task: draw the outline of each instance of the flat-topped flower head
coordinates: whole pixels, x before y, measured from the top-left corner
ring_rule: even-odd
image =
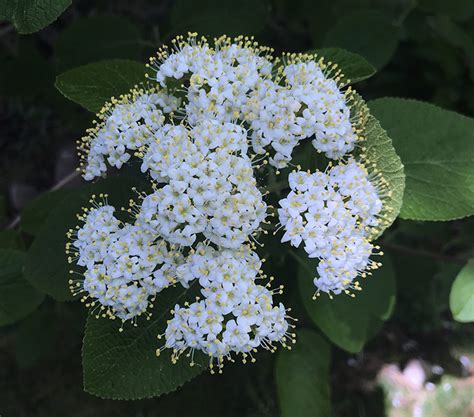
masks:
[[[137,322],[139,316],[149,317],[149,309],[158,293],[175,284],[200,286],[200,295],[194,302],[176,305],[164,333],[165,343],[161,349],[172,349],[172,360],[176,361],[184,353],[192,358],[196,350],[210,356],[211,370],[216,364],[220,371],[224,360],[241,353],[245,362],[260,347],[273,351],[277,342],[287,347],[294,339],[286,308],[272,299],[282,289],[273,290],[257,281],[263,278],[262,262],[254,251],[260,232],[264,234],[268,208],[265,196],[285,181],[273,181],[281,168],[291,166],[295,150],[304,140],[331,161],[326,172],[295,171],[287,177],[291,191],[280,203],[278,214],[284,233],[282,240],[296,247],[302,246],[309,257],[318,259],[314,281],[317,291],[337,294],[359,289],[358,277],[367,275],[380,265],[369,258],[379,249],[370,242],[386,224],[384,199],[388,192],[381,174],[364,161],[366,149],[363,143],[367,112],[336,65],[312,54],[283,54],[282,58],[273,58],[273,49],[258,45],[252,37],[219,37],[212,40],[191,33],[172,40],[172,47],[163,46],[148,64],[149,72],[140,85],[118,99],[112,98],[98,114],[98,121],[79,144],[83,177],[88,181],[106,175],[109,168],[119,169],[134,157],[139,162],[141,173],[148,184],[144,185],[137,201],[131,200],[128,212],[134,216],[129,224],[119,220],[105,197],[78,216],[82,224],[69,233],[68,253],[70,262],[79,265],[78,279],[71,280],[71,288],[97,315]]]

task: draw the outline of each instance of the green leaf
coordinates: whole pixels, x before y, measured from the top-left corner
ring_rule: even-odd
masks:
[[[20,34],[27,34],[36,32],[45,27],[57,19],[71,3],[71,0],[0,0],[0,20],[7,20],[13,23]]]
[[[54,343],[59,332],[59,325],[60,321],[55,315],[53,309],[44,308],[46,304],[45,302],[39,309],[18,324],[15,333],[15,355],[17,364],[20,369],[30,368],[48,355],[54,356],[55,347]],[[60,338],[64,337],[63,333]]]
[[[324,293],[315,300],[312,299],[315,289],[312,281],[316,273],[317,260],[295,255],[299,263],[298,278],[300,293],[304,305],[311,319],[325,334],[333,343],[345,350],[354,353],[360,352],[366,342],[375,335],[392,313],[395,302],[395,278],[392,264],[390,258],[386,255],[382,258],[383,266],[378,270],[374,271],[373,276],[363,279],[361,283],[362,291],[353,298],[344,294],[334,296],[332,300]]]
[[[330,407],[329,369],[331,358],[330,347],[326,340],[314,331],[302,329],[298,332],[296,344],[289,350],[280,350],[276,364],[276,380],[279,403],[282,417],[327,417],[331,416]]]
[[[338,65],[346,79],[349,79],[351,84],[367,79],[376,73],[376,70],[373,65],[368,62],[365,58],[359,55],[340,48],[324,48],[322,49],[317,49],[310,52],[314,52],[328,60]]]
[[[113,96],[117,97],[126,93],[135,86],[145,81],[146,68],[144,64],[138,62],[117,59],[94,63],[75,68],[59,75],[56,80],[55,86],[65,97],[79,104],[88,110],[94,112],[98,112],[103,106]]]
[[[385,195],[382,200],[383,204],[382,214],[384,217],[384,221],[378,228],[374,230],[374,235],[370,238],[374,239],[380,236],[386,228],[392,224],[399,214],[403,201],[405,185],[405,178],[404,167],[400,158],[395,150],[391,139],[387,133],[380,125],[379,121],[373,116],[369,114],[368,118],[365,124],[362,134],[366,139],[363,144],[364,150],[364,160],[367,166],[371,165],[370,172],[376,171],[382,175],[387,184],[387,189]],[[359,106],[359,112],[362,108],[366,108],[366,104],[358,97],[356,107]]]
[[[405,219],[420,220],[451,220],[468,216],[474,214],[474,119],[463,116],[457,113],[441,109],[433,105],[413,100],[394,98],[384,98],[370,102],[369,106],[373,114],[377,117],[392,139],[396,150],[405,166],[406,180],[405,194],[400,216]]]
[[[327,33],[325,38],[324,45],[328,47],[336,47],[343,48],[363,56],[373,65],[378,69],[384,67],[391,59],[398,45],[399,32],[399,28],[393,25],[389,17],[385,14],[379,11],[373,10],[357,10],[342,16],[337,22]]]
[[[51,211],[67,197],[75,191],[64,189],[66,190],[59,190],[45,193],[36,198],[29,203],[27,205],[21,212],[21,221],[20,226],[22,230],[34,236],[38,234],[49,215]]]
[[[5,229],[7,230],[0,231],[0,249],[17,249],[21,250],[25,249],[25,245],[20,234],[15,230],[9,229]]]
[[[474,15],[474,2],[471,0],[452,0],[448,1],[444,0],[417,0],[418,7],[425,11],[438,14],[445,15],[457,20],[467,20]]]
[[[241,0],[237,2],[233,0],[206,0],[197,2],[193,0],[175,0],[170,16],[173,33],[185,33],[188,31],[196,31],[201,35],[213,37],[224,34],[231,36],[258,34],[264,28],[269,12],[269,4],[267,0],[256,1],[250,0]]]
[[[166,290],[159,294],[155,302],[155,306],[151,320],[139,322],[136,328],[130,323],[125,323],[123,332],[119,332],[120,322],[104,318],[97,319],[89,315],[84,339],[83,354],[84,388],[87,392],[102,398],[113,399],[138,399],[154,397],[174,391],[179,387],[206,369],[206,360],[199,360],[194,367],[190,367],[190,358],[182,357],[174,366],[170,359],[170,350],[166,349],[160,356],[156,356],[156,349],[164,344],[164,340],[158,340],[157,335],[164,333],[166,326],[166,321],[171,318],[169,310],[177,303],[181,304],[186,300],[191,298],[188,293],[193,290],[177,287]]]
[[[459,273],[456,278],[451,289],[450,298],[450,308],[455,319],[460,322],[474,322],[474,259],[471,259]]]
[[[29,37],[20,37],[17,46],[18,50],[16,56],[9,56],[0,60],[0,95],[5,96],[22,98],[22,100],[35,98],[41,96],[41,100],[48,99],[49,94],[55,90],[52,87],[55,77],[54,69],[48,61],[40,52],[38,45]],[[30,70],[34,67],[34,71]]]
[[[68,230],[75,227],[78,223],[76,215],[81,212],[82,207],[90,207],[89,200],[92,194],[109,193],[109,203],[115,206],[119,213],[121,206],[128,206],[128,199],[133,197],[131,189],[138,181],[127,178],[111,178],[75,190],[69,197],[58,204],[51,211],[36,237],[27,254],[25,269],[25,278],[34,286],[59,301],[65,301],[73,299],[68,285],[70,265],[68,264],[65,252],[65,246],[67,242],[66,234]]]
[[[126,59],[141,60],[142,44],[140,32],[137,27],[126,18],[118,16],[93,16],[91,17],[83,18],[76,21],[65,29],[60,35],[55,46],[56,58],[59,64],[62,69],[75,67],[89,63],[107,59]]]
[[[22,273],[25,257],[24,252],[12,249],[0,249],[0,325],[4,325],[11,324],[23,318],[36,309],[43,300],[45,296],[35,289],[23,278]]]

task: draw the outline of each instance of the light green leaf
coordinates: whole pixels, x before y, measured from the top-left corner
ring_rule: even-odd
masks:
[[[70,277],[69,272],[72,266],[68,264],[65,252],[65,246],[67,242],[66,234],[68,230],[75,227],[78,223],[76,215],[82,211],[82,207],[91,207],[89,200],[92,194],[109,193],[109,203],[115,206],[119,214],[121,206],[127,206],[129,198],[133,197],[131,189],[139,181],[128,178],[110,178],[91,185],[85,186],[75,190],[52,210],[37,235],[27,254],[24,277],[34,286],[59,301],[66,301],[72,299],[68,283]]]
[[[455,280],[451,289],[450,298],[450,308],[455,319],[460,322],[474,322],[474,259],[468,262],[464,268],[460,271]]]
[[[394,98],[382,98],[369,103],[370,110],[380,121],[382,126],[393,140],[395,148],[405,166],[406,180],[405,194],[400,217],[415,220],[451,220],[468,216],[474,214],[474,119],[463,116],[457,113],[441,109],[433,105],[413,100]]]
[[[89,63],[107,59],[125,59],[140,60],[143,47],[140,32],[136,26],[124,17],[116,16],[94,16],[83,18],[76,21],[61,33],[55,45],[56,58],[59,64],[62,69],[75,67]]]
[[[267,0],[261,0],[256,2],[251,0],[241,0],[237,2],[233,0],[206,0],[197,2],[193,0],[176,0],[171,11],[171,23],[173,33],[185,33],[188,31],[195,31],[202,35],[211,37],[226,34],[230,36],[247,35],[258,34],[265,26],[270,7]]]
[[[382,197],[383,207],[381,214],[385,220],[374,231],[371,240],[379,237],[383,232],[387,228],[392,224],[399,214],[403,201],[405,185],[405,176],[403,164],[392,143],[392,140],[387,133],[381,126],[379,122],[373,115],[369,114],[362,133],[365,140],[362,144],[364,157],[363,158],[371,173],[380,173],[383,177],[386,183],[385,195]],[[355,107],[360,111],[368,106],[357,96]],[[360,149],[355,153],[360,153]]]
[[[71,0],[0,0],[0,20],[4,19],[12,22],[20,34],[27,34],[36,32],[48,25],[57,19],[71,3]]]
[[[383,266],[378,270],[374,271],[373,276],[361,280],[362,291],[356,293],[355,299],[343,294],[334,296],[332,300],[325,294],[321,294],[316,300],[312,299],[315,289],[312,281],[316,273],[317,260],[308,258],[303,255],[294,255],[299,262],[298,275],[298,281],[301,297],[306,310],[313,321],[333,343],[345,350],[354,353],[359,352],[368,340],[374,336],[382,326],[384,321],[390,317],[395,303],[395,278],[392,264],[390,258],[386,255],[382,258]]]
[[[91,315],[88,319],[84,340],[83,353],[84,389],[91,394],[108,399],[138,399],[154,397],[173,391],[206,369],[206,360],[196,354],[198,360],[195,366],[190,367],[190,359],[183,356],[174,366],[170,359],[170,350],[166,349],[160,356],[156,356],[156,349],[164,344],[164,340],[158,340],[157,335],[164,333],[166,326],[166,321],[171,318],[170,310],[177,303],[182,304],[186,299],[190,300],[193,289],[185,289],[181,287],[175,287],[164,291],[157,296],[152,317],[150,321],[141,320],[136,328],[130,323],[125,323],[123,332],[119,332],[120,323],[106,318],[97,319]]]
[[[138,62],[117,59],[94,63],[75,68],[59,75],[56,80],[55,86],[64,96],[93,112],[98,112],[103,106],[113,96],[117,97],[126,93],[135,86],[145,81],[146,68],[144,64]]]
[[[318,49],[309,52],[314,52],[328,60],[338,65],[346,79],[349,79],[351,84],[367,79],[376,73],[376,70],[373,65],[368,62],[365,58],[359,55],[340,48],[324,48],[322,49]]]
[[[302,329],[298,332],[296,344],[289,350],[280,350],[276,364],[276,380],[279,403],[282,417],[327,417],[331,416],[330,407],[329,369],[331,358],[330,347],[326,340],[314,331]]]
[[[357,10],[342,16],[332,28],[327,32],[323,46],[343,48],[363,56],[373,65],[378,69],[384,67],[391,59],[397,47],[399,38],[399,28],[393,25],[389,17],[385,14],[379,11],[373,10]]]
[[[36,309],[44,299],[44,295],[39,292],[35,289],[23,278],[22,271],[25,259],[25,253],[18,250],[10,249],[0,249],[0,326],[4,325],[11,324],[23,318]]]

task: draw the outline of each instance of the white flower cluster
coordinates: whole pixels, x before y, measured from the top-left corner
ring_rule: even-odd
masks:
[[[285,306],[273,302],[274,292],[255,281],[264,277],[254,243],[266,220],[268,210],[261,184],[266,175],[290,164],[294,148],[303,140],[310,141],[317,151],[340,162],[326,172],[294,172],[289,176],[290,194],[280,202],[279,217],[285,232],[283,239],[298,247],[303,242],[308,256],[320,259],[314,284],[321,291],[336,294],[358,286],[356,277],[379,265],[368,258],[375,251],[370,239],[380,223],[382,203],[374,181],[363,166],[349,156],[361,139],[366,113],[354,107],[354,94],[335,65],[305,54],[285,54],[282,59],[273,59],[271,48],[258,46],[251,38],[218,38],[211,43],[190,33],[188,38],[179,37],[174,40],[172,49],[162,48],[148,65],[153,71],[141,86],[107,104],[98,115],[99,121],[80,142],[83,176],[87,181],[105,175],[109,166],[119,169],[134,156],[140,163],[141,172],[151,181],[152,193],[139,193],[140,202],[131,201],[129,212],[134,214],[133,224],[122,223],[114,215],[114,209],[104,200],[78,217],[85,223],[69,234],[71,241],[66,247],[71,259],[85,270],[77,280],[71,280],[72,290],[102,315],[127,320],[150,314],[148,310],[161,290],[178,283],[187,288],[193,280],[201,286],[200,298],[191,304],[176,305],[164,335],[166,344],[160,349],[173,349],[173,362],[185,352],[193,358],[196,349],[207,354],[220,370],[224,359],[234,352],[250,358],[259,346],[273,351],[276,343],[286,345],[293,339]]]
[[[153,132],[164,123],[166,114],[176,110],[179,105],[179,99],[152,88],[147,91],[137,89],[119,99],[113,99],[99,113],[100,124],[88,130],[88,135],[78,142],[79,149],[82,153],[82,166],[84,179],[91,180],[106,174],[108,164],[118,169],[139,149],[153,139]]]
[[[243,354],[244,363],[248,355],[254,360],[252,353],[260,346],[272,351],[275,349],[274,343],[285,345],[290,341],[294,342],[294,334],[289,332],[286,310],[282,304],[274,305],[271,290],[256,283],[257,279],[262,278],[261,261],[255,252],[246,246],[236,250],[223,249],[219,251],[200,243],[194,253],[190,255],[186,262],[178,268],[178,277],[188,282],[197,278],[201,287],[201,293],[204,298],[184,307],[175,306],[173,319],[169,321],[165,333],[166,343],[158,352],[166,348],[173,349],[172,361],[176,361],[187,350],[193,364],[194,350],[200,350],[211,358],[211,371],[215,360],[220,371],[223,365],[223,360],[230,357],[231,352]]]
[[[156,73],[154,79],[164,88],[171,86],[170,80],[182,82],[185,91],[183,116],[192,127],[201,121],[213,119],[223,122],[239,121],[249,126],[248,134],[254,153],[265,154],[267,148],[271,153],[270,164],[278,168],[283,168],[290,162],[293,149],[302,139],[311,138],[314,148],[332,159],[338,159],[353,150],[358,137],[357,123],[352,123],[349,103],[353,94],[350,88],[342,92],[339,84],[342,78],[336,67],[325,64],[323,60],[315,61],[312,55],[284,55],[284,63],[273,59],[270,48],[260,47],[250,39],[238,38],[234,40],[224,36],[215,40],[213,48],[204,38],[198,40],[194,33],[187,39],[178,37],[171,52],[165,47],[150,62]]]
[[[75,255],[76,263],[85,269],[81,280],[70,280],[71,291],[75,294],[83,294],[83,302],[92,299],[90,306],[99,308],[99,315],[117,317],[123,321],[135,318],[147,311],[156,294],[177,281],[176,268],[182,260],[180,254],[171,250],[168,244],[137,225],[123,224],[114,216],[115,209],[104,202],[98,203],[91,209],[86,209],[83,215],[78,217],[84,222],[82,227],[68,233],[69,239],[75,237],[72,243],[67,243],[67,253]],[[186,281],[181,281],[183,285],[187,285]],[[71,263],[75,258],[70,257]]]
[[[327,172],[316,171],[315,173],[296,171],[289,175],[289,183],[291,190],[287,197],[280,201],[279,216],[280,222],[285,231],[282,241],[289,241],[294,247],[299,247],[302,242],[309,257],[319,259],[317,270],[318,276],[313,280],[318,292],[340,294],[343,290],[348,294],[350,288],[359,289],[359,284],[355,279],[360,275],[365,275],[369,269],[375,269],[380,265],[370,260],[374,247],[369,241],[370,227],[376,227],[380,221],[378,217],[382,209],[382,203],[375,187],[368,179],[368,174],[364,167],[353,159],[333,167]]]
[[[237,248],[247,241],[265,219],[267,208],[255,179],[251,160],[247,155],[247,142],[245,129],[230,122],[222,123],[213,120],[199,122],[194,128],[188,129],[181,125],[175,126],[167,125],[157,132],[156,141],[144,151],[142,171],[149,171],[152,177],[164,185],[153,193],[144,198],[136,220],[150,231],[158,233],[169,242],[182,246],[191,246],[200,234],[218,246],[226,248]]]

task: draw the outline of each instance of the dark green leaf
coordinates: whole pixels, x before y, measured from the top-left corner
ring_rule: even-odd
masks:
[[[455,319],[460,322],[474,322],[474,260],[470,260],[466,265],[459,273],[453,284],[450,295],[450,308]]]
[[[45,303],[31,315],[19,323],[16,330],[15,345],[15,351],[16,361],[20,369],[29,368],[35,364],[41,359],[49,355],[54,356],[54,344],[58,331],[59,320],[55,315],[53,309],[44,308],[46,303]]]
[[[55,75],[53,67],[40,52],[38,45],[34,43],[31,38],[20,38],[18,42],[18,56],[9,56],[4,59],[0,59],[0,94],[5,96],[27,98],[34,98],[41,95],[43,100],[51,91],[54,92],[52,85],[54,83]]]
[[[25,245],[20,234],[16,230],[8,229],[0,232],[0,249],[17,249],[21,250],[25,249]]]
[[[46,193],[43,194],[33,200],[22,210],[20,227],[24,231],[34,236],[38,234],[51,211],[58,205],[68,196],[75,191],[65,189],[67,190],[59,190]]]
[[[338,65],[346,79],[350,79],[350,83],[355,83],[369,78],[376,73],[376,69],[363,57],[354,53],[338,48],[325,48],[313,50],[314,52],[328,60]]]
[[[450,220],[460,218],[474,214],[474,119],[466,117],[454,112],[444,110],[431,104],[410,100],[394,98],[382,98],[369,103],[372,113],[377,117],[392,139],[396,150],[405,166],[406,180],[405,194],[400,216],[405,219],[422,220]]]
[[[117,59],[94,63],[75,68],[64,73],[58,76],[56,80],[56,88],[66,97],[93,112],[98,112],[103,106],[113,96],[117,97],[128,92],[131,88],[145,81],[146,68],[144,64],[138,62]]]
[[[69,68],[97,61],[108,59],[127,59],[140,60],[142,49],[140,32],[137,27],[128,20],[119,16],[94,16],[75,21],[72,25],[66,28],[59,37],[55,47],[56,57],[60,66],[63,70]]]
[[[25,259],[25,254],[19,250],[9,249],[0,249],[0,325],[4,325],[13,323],[23,318],[36,309],[45,296],[35,289],[23,278],[22,271]]]
[[[132,323],[125,323],[123,332],[119,332],[120,323],[118,321],[90,316],[87,323],[83,349],[84,389],[88,392],[102,398],[115,399],[138,399],[159,396],[173,391],[206,369],[205,361],[199,361],[194,367],[190,367],[190,358],[182,357],[174,366],[170,359],[170,349],[165,350],[158,358],[155,352],[165,341],[156,339],[158,335],[163,333],[166,327],[166,321],[171,318],[169,310],[177,303],[183,304],[189,291],[179,286],[165,291],[158,295],[151,320],[139,322],[138,327],[133,327]]]
[[[332,300],[324,293],[315,300],[311,299],[316,290],[312,281],[316,273],[317,260],[295,255],[300,265],[298,269],[298,279],[300,292],[303,303],[309,315],[314,322],[334,344],[347,351],[355,353],[360,351],[368,340],[374,336],[392,313],[395,302],[395,280],[393,268],[390,258],[386,255],[382,258],[383,266],[374,272],[373,276],[363,279],[361,283],[362,291],[353,298],[344,294],[336,295]]]
[[[123,206],[127,206],[129,198],[133,197],[131,189],[138,182],[128,178],[110,178],[92,185],[88,185],[76,190],[65,200],[60,203],[51,211],[28,252],[25,268],[25,277],[31,284],[59,301],[64,301],[72,299],[68,284],[70,266],[65,253],[65,247],[67,240],[66,234],[68,230],[75,227],[78,223],[76,215],[81,212],[82,207],[90,207],[89,200],[92,194],[109,193],[109,202],[119,210]]]
[[[276,379],[279,403],[282,417],[327,417],[331,416],[330,407],[329,369],[331,358],[330,347],[326,340],[314,331],[302,329],[298,332],[296,345],[290,350],[283,350],[279,353],[276,365]]]
[[[466,20],[474,15],[474,2],[471,0],[452,0],[448,1],[444,0],[417,0],[418,6],[424,11],[448,16],[458,20]]]
[[[330,47],[336,47],[343,48],[363,56],[373,65],[378,69],[384,67],[391,59],[398,45],[399,28],[393,25],[389,17],[385,14],[379,11],[371,10],[359,10],[343,15],[337,22],[328,32],[325,38],[324,45]]]
[[[0,0],[0,20],[4,19],[12,22],[17,29],[19,33],[24,34],[32,33],[38,31],[56,20],[71,3],[71,0]]]
[[[245,35],[250,35],[259,33],[265,25],[269,11],[269,5],[267,0],[256,1],[248,0],[241,0],[237,2],[232,0],[206,0],[197,2],[192,0],[175,0],[173,8],[171,12],[171,21],[173,33],[185,33],[188,31],[195,31],[202,35],[211,37],[226,34],[230,36]]]

